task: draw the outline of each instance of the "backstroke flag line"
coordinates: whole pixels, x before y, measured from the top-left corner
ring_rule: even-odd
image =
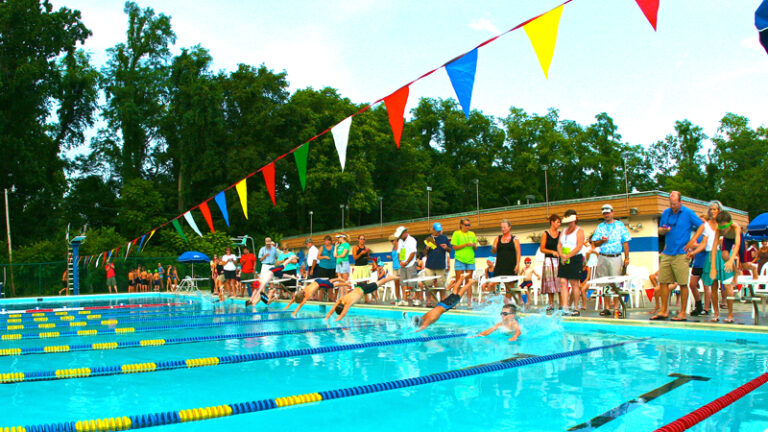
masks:
[[[557,38],[559,23],[564,6],[561,5],[524,25],[524,29],[529,38],[546,78],[548,79],[548,71],[554,54]]]
[[[155,228],[140,237],[142,244],[133,250],[141,253],[146,236],[171,223],[180,236],[187,241],[178,220],[182,215],[198,235],[202,235],[190,213],[198,206],[212,232],[214,232],[213,222],[207,202],[214,198],[228,227],[230,223],[225,192],[233,188],[237,191],[245,218],[248,219],[247,208],[247,179],[261,170],[272,202],[276,205],[274,176],[275,172],[275,162],[293,152],[295,159],[302,190],[306,190],[306,177],[308,153],[308,144],[331,132],[339,158],[342,172],[344,171],[350,130],[353,118],[382,102],[385,104],[395,143],[399,149],[403,129],[405,109],[409,94],[409,87],[416,82],[426,78],[441,68],[445,68],[466,118],[470,116],[473,90],[477,66],[478,49],[522,27],[529,39],[544,73],[547,78],[556,45],[560,20],[564,6],[575,0],[564,0],[559,6],[507,30],[477,45],[471,50],[425,73],[404,85],[391,94],[364,106],[338,123],[329,127],[250,174],[194,207]],[[760,41],[768,52],[768,0],[764,0],[756,12],[755,22],[760,32]],[[635,0],[655,31],[660,0]],[[88,257],[98,265],[102,254]],[[131,242],[132,247],[140,239],[138,237]],[[130,250],[128,246],[126,253],[126,258]]]

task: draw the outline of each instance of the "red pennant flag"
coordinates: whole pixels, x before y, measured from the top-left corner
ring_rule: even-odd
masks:
[[[406,86],[400,89],[383,99],[388,113],[389,120],[397,147],[399,149],[404,120],[404,112],[409,93],[409,87]]]
[[[646,294],[649,299],[649,301],[653,301],[654,291],[656,291],[652,288],[648,289],[645,289]]]
[[[207,202],[203,202],[203,203],[199,205],[199,208],[211,232],[215,233],[214,225],[213,224],[211,215]]]
[[[276,206],[275,193],[275,171],[274,162],[271,163],[265,166],[262,171],[267,189],[274,206]]]
[[[140,238],[137,238],[132,241],[132,246],[136,244],[139,239]]]
[[[636,0],[638,5],[656,32],[657,26],[657,15],[659,7],[660,0]]]
[[[103,255],[103,259],[101,261],[102,263],[106,263],[107,257],[107,252],[104,252]]]

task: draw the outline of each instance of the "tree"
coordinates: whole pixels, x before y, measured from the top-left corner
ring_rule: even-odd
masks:
[[[80,144],[83,139],[83,131],[92,125],[96,93],[95,86],[97,74],[88,62],[88,57],[75,47],[89,36],[90,32],[81,21],[79,12],[64,8],[54,11],[49,1],[19,0],[0,3],[0,130],[0,147],[7,156],[0,160],[0,188],[17,187],[11,198],[10,212],[16,243],[20,245],[54,235],[61,229],[60,204],[66,185],[63,162],[59,156],[60,150]]]

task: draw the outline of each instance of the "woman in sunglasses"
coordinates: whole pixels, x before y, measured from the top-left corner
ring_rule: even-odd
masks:
[[[510,303],[504,305],[500,314],[502,320],[492,327],[479,333],[476,337],[480,337],[489,335],[499,329],[501,329],[508,333],[514,333],[514,335],[507,340],[510,341],[515,341],[522,334],[518,323],[516,320],[516,307]]]

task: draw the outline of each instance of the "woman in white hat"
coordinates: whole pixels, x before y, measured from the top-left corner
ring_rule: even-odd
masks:
[[[561,285],[560,294],[560,308],[568,304],[568,285],[570,284],[572,290],[571,294],[575,305],[578,305],[578,301],[580,297],[580,279],[583,266],[584,257],[581,253],[585,238],[584,232],[577,224],[578,218],[575,210],[566,210],[562,223],[566,226],[561,235],[558,244],[558,254],[560,257],[560,263],[558,269],[558,276]],[[575,316],[579,316],[580,312],[576,309],[569,314]]]

